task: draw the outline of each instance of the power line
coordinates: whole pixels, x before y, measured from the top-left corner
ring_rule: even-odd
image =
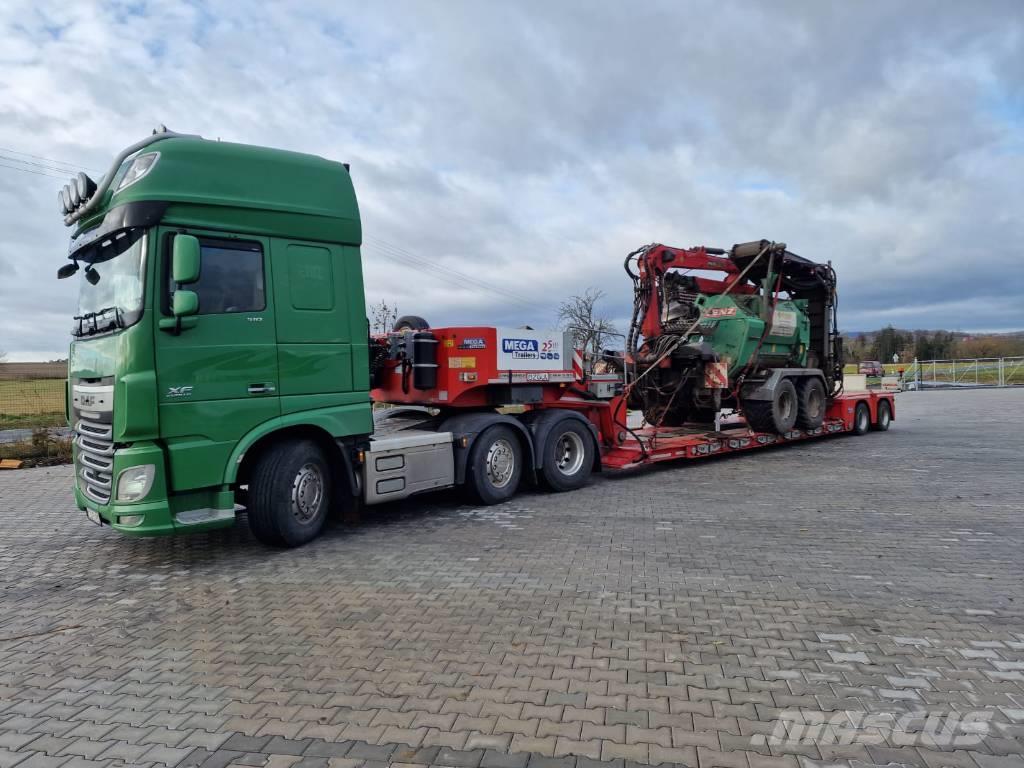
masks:
[[[16,166],[0,163],[0,167],[2,167],[46,177],[61,180],[66,180],[66,176],[46,172],[25,167]]]
[[[57,172],[65,175],[65,179],[68,176],[74,176],[78,170],[67,168],[59,167],[20,158],[9,156],[0,152],[0,159],[7,161],[16,163],[31,167]]]
[[[37,155],[5,147],[0,146],[0,152],[5,152],[18,155],[22,155],[31,158],[44,161],[53,164],[66,166],[74,170],[90,170],[98,173],[101,172],[97,169],[81,166],[77,164]]]
[[[464,286],[468,284],[506,298],[524,305],[547,311],[548,307],[528,299],[509,290],[492,284],[454,269],[440,265],[425,258],[412,253],[400,247],[376,237],[367,237],[367,245],[380,251],[394,260],[399,260],[426,270],[453,284]]]

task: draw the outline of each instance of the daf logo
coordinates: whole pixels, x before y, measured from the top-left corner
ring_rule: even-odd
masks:
[[[79,398],[79,405],[82,407],[90,407],[96,404],[96,396],[92,394],[82,394]]]
[[[172,386],[168,388],[166,395],[167,398],[179,398],[190,397],[193,391],[193,386],[189,385],[176,387]]]

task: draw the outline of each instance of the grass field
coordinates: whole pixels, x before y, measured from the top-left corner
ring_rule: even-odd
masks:
[[[58,426],[66,423],[64,402],[65,394],[65,379],[25,379],[23,380],[0,380],[0,429],[31,428],[42,426]]]

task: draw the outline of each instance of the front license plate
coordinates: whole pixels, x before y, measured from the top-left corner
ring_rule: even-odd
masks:
[[[87,507],[86,512],[87,518],[92,522],[98,525],[102,525],[102,521],[99,512]]]

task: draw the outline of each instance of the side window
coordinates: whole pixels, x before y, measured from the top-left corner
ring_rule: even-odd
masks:
[[[253,242],[218,240],[200,237],[201,265],[199,281],[186,287],[199,295],[199,314],[219,314],[265,310],[265,285],[262,246]],[[174,285],[168,278],[168,298],[174,289]]]

